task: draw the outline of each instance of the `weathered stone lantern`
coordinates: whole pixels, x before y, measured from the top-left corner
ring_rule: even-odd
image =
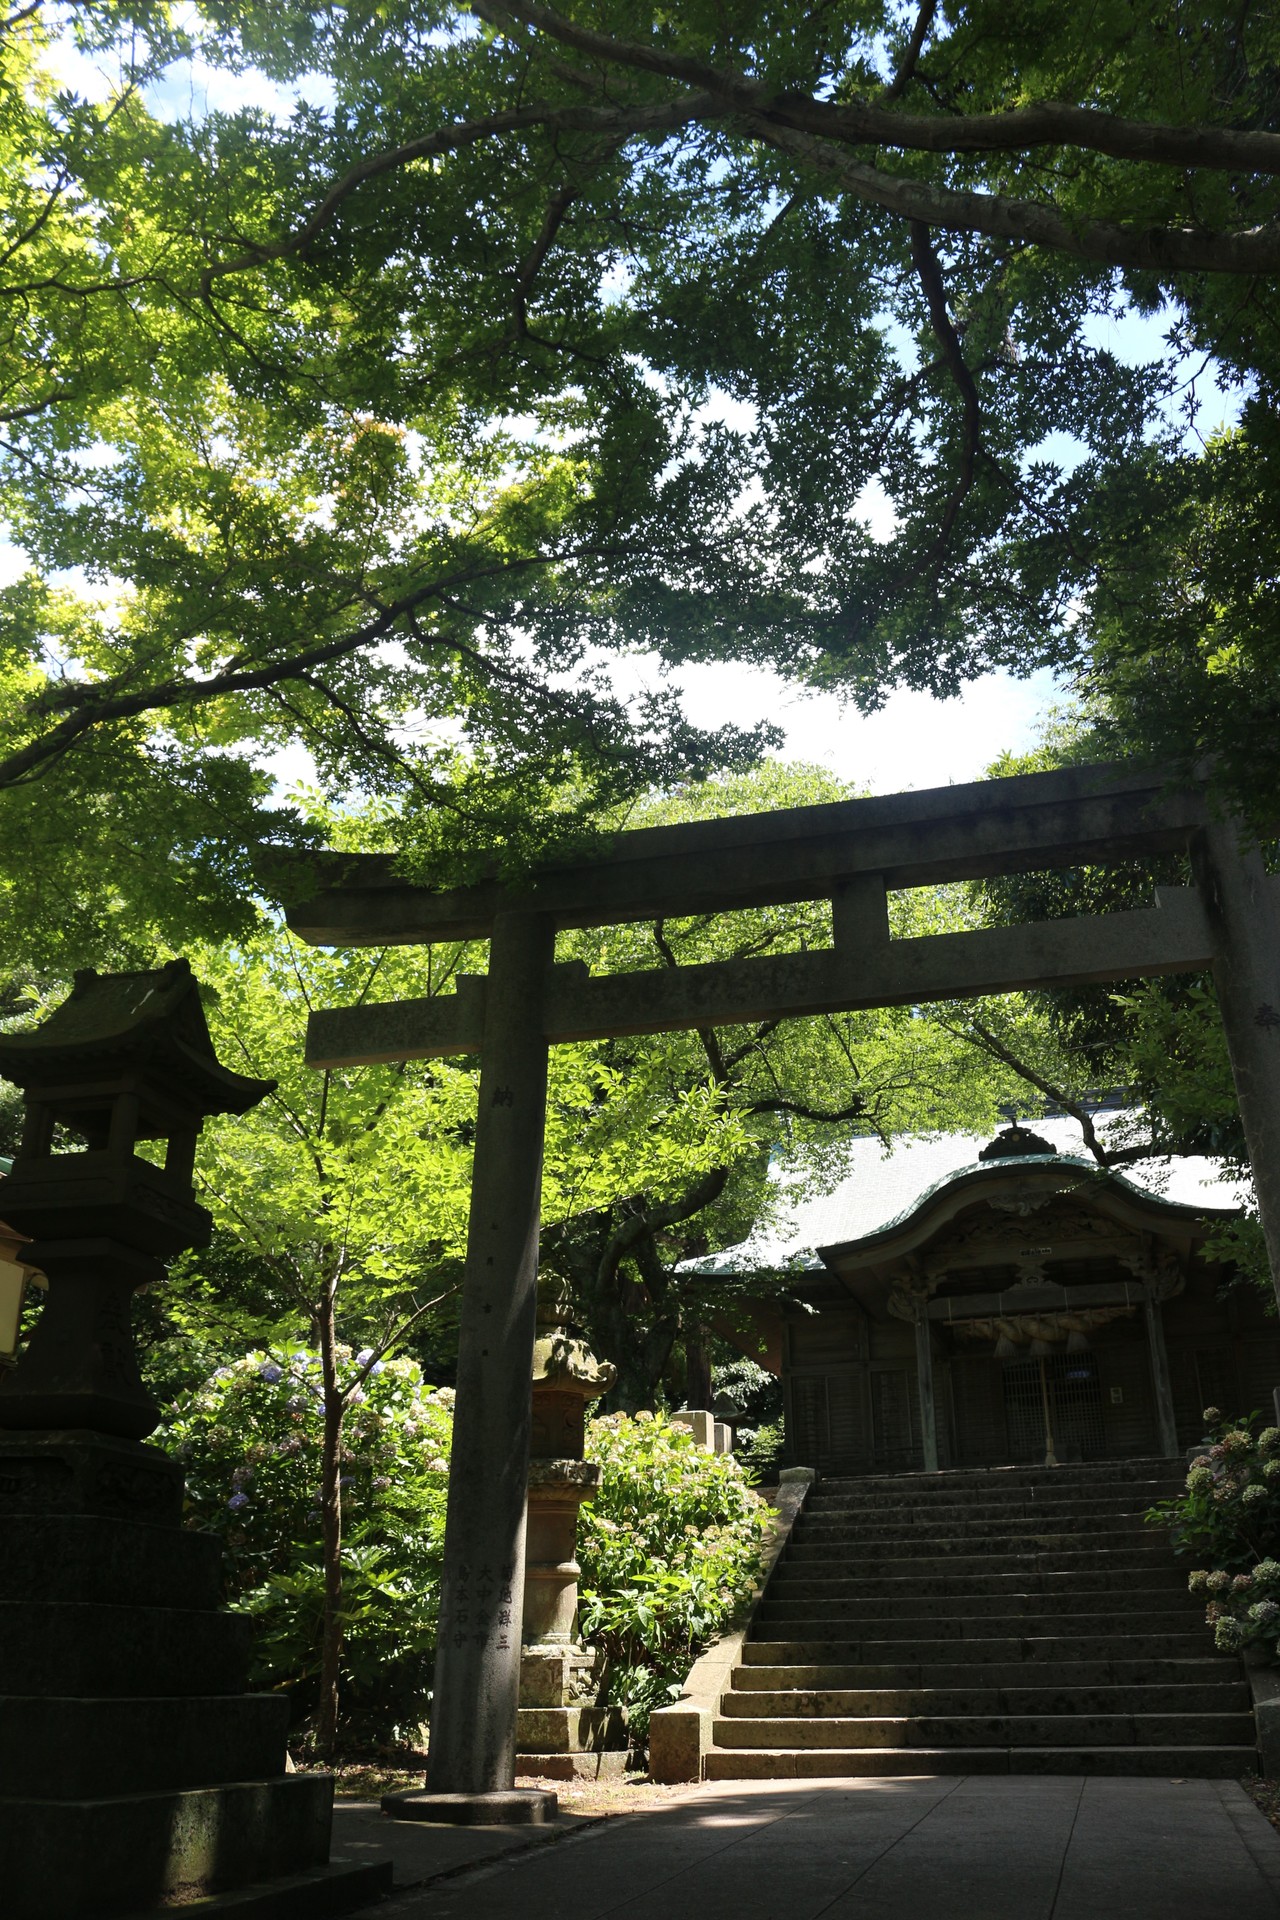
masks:
[[[20,1151],[0,1189],[4,1219],[31,1240],[23,1259],[42,1270],[49,1283],[48,1299],[27,1350],[16,1369],[0,1382],[0,1427],[11,1429],[80,1429],[137,1440],[154,1430],[160,1414],[140,1380],[130,1330],[130,1299],[135,1290],[164,1280],[167,1260],[208,1240],[212,1218],[194,1199],[192,1183],[196,1143],[205,1116],[248,1111],[274,1085],[224,1068],[214,1053],[195,980],[185,959],[155,971],[107,976],[78,972],[72,994],[35,1032],[0,1038],[0,1072],[26,1095],[26,1120]],[[53,1151],[58,1127],[84,1139],[82,1151]],[[141,1155],[137,1147],[152,1140],[165,1143],[163,1165]]]
[[[328,1864],[333,1778],[287,1771],[287,1700],[247,1691],[250,1622],[220,1607],[220,1539],[182,1527],[183,1475],[178,1461],[141,1441],[160,1417],[140,1378],[129,1329],[131,1292],[164,1279],[167,1259],[207,1239],[212,1221],[191,1191],[196,1139],[205,1116],[246,1111],[274,1084],[231,1072],[216,1060],[191,968],[181,959],[149,973],[77,975],[74,992],[36,1032],[0,1039],[0,1072],[24,1089],[28,1115],[20,1153],[0,1187],[0,1214],[20,1239],[22,1262],[48,1277],[48,1297],[29,1344],[0,1383],[0,1868],[6,1920],[101,1920],[176,1901],[240,1912],[334,1915],[377,1898],[390,1881],[386,1863]],[[55,1151],[60,1127],[86,1142],[81,1150]],[[147,1141],[165,1142],[162,1166],[137,1151]]]
[[[597,1654],[576,1639],[579,1567],[575,1553],[579,1507],[592,1497],[599,1483],[600,1467],[584,1459],[586,1405],[613,1385],[617,1370],[599,1361],[572,1331],[568,1302],[557,1281],[544,1277],[539,1283],[533,1371],[531,1450],[522,1633],[523,1646],[517,1736],[521,1769],[558,1778],[597,1774],[624,1762],[625,1713],[620,1709],[601,1706]]]

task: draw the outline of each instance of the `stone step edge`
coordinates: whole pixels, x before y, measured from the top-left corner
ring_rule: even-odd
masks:
[[[740,1749],[709,1748],[703,1758],[704,1779],[857,1777],[872,1774],[881,1777],[927,1774],[1039,1772],[1075,1777],[1155,1776],[1233,1778],[1258,1772],[1258,1755],[1255,1747],[1235,1746],[1148,1748],[1018,1748],[993,1746],[988,1748],[910,1749],[806,1749],[802,1748]],[[1118,1755],[1125,1757],[1125,1766],[1114,1765]]]

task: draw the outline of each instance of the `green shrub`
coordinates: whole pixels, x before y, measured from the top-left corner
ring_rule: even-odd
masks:
[[[772,1484],[785,1462],[785,1426],[782,1419],[754,1428],[738,1428],[735,1452],[740,1464],[749,1479],[756,1484]]]
[[[187,1479],[187,1523],[223,1534],[228,1600],[255,1620],[254,1684],[289,1690],[304,1711],[318,1670],[323,1589],[319,1495],[323,1413],[318,1356],[299,1345],[250,1353],[176,1400],[157,1439],[183,1461]],[[453,1394],[426,1386],[415,1361],[394,1358],[378,1364],[352,1398],[343,1428],[344,1584],[344,1683],[348,1729],[393,1739],[408,1733],[425,1714],[435,1645]],[[350,1351],[340,1350],[340,1364],[351,1365]]]
[[[670,1697],[707,1641],[722,1627],[755,1577],[769,1512],[732,1457],[707,1453],[686,1431],[644,1414],[591,1421],[586,1452],[603,1467],[598,1499],[581,1510],[582,1634],[606,1653],[608,1698],[630,1705],[641,1738],[651,1706]],[[316,1355],[299,1345],[273,1353],[252,1352],[177,1399],[157,1439],[185,1463],[188,1524],[224,1535],[229,1602],[256,1621],[254,1683],[288,1690],[305,1712],[318,1669],[323,1588],[319,1502],[322,1409]],[[428,1389],[415,1362],[402,1359],[381,1363],[346,1416],[342,1457],[344,1512],[344,1724],[348,1737],[411,1738],[427,1711],[436,1633],[453,1401],[451,1389]]]
[[[1280,1548],[1280,1428],[1255,1429],[1261,1416],[1256,1413],[1234,1422],[1225,1422],[1217,1408],[1203,1414],[1212,1444],[1190,1464],[1184,1493],[1149,1510],[1147,1521],[1169,1528],[1177,1553],[1202,1555],[1210,1564],[1194,1569],[1187,1578],[1190,1592],[1207,1595],[1206,1619],[1215,1628],[1215,1642],[1221,1651],[1236,1652],[1253,1643],[1265,1647],[1274,1658],[1280,1637],[1280,1561],[1273,1557]]]
[[[580,1625],[584,1638],[603,1649],[607,1662],[609,1700],[630,1706],[634,1732],[643,1739],[651,1709],[673,1699],[698,1654],[730,1618],[758,1575],[770,1514],[732,1455],[715,1455],[698,1446],[688,1431],[643,1411],[633,1418],[619,1414],[589,1423],[586,1452],[603,1470],[596,1500],[582,1509],[578,1553],[581,1566]]]

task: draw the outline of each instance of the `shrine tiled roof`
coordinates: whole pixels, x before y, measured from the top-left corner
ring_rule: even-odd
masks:
[[[872,1239],[907,1217],[938,1190],[967,1175],[1006,1175],[1020,1161],[1008,1158],[984,1162],[978,1158],[987,1136],[955,1134],[896,1140],[888,1152],[875,1136],[853,1138],[848,1144],[845,1174],[830,1192],[779,1204],[773,1220],[735,1247],[685,1263],[686,1269],[710,1274],[782,1269],[811,1270],[822,1266],[817,1250]],[[1226,1174],[1220,1162],[1201,1156],[1169,1156],[1111,1170],[1109,1178],[1159,1202],[1193,1212],[1235,1211],[1241,1204],[1239,1182]],[[1097,1174],[1097,1162],[1084,1151],[1078,1123],[1065,1116],[1035,1120],[1035,1129],[1055,1150],[1051,1157],[1041,1153],[1025,1158],[1028,1169],[1067,1165]]]

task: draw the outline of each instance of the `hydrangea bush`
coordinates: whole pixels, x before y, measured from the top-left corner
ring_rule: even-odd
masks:
[[[323,1415],[319,1356],[299,1344],[269,1352],[253,1351],[176,1400],[157,1439],[182,1460],[187,1476],[187,1523],[223,1535],[228,1599],[256,1621],[254,1679],[257,1684],[290,1689],[304,1711],[319,1665],[324,1587],[319,1496]],[[344,1583],[343,1612],[349,1720],[383,1736],[404,1737],[425,1712],[435,1640],[453,1402],[452,1390],[427,1386],[415,1361],[399,1357],[375,1364],[364,1386],[353,1391],[343,1430]],[[339,1365],[354,1370],[370,1358],[339,1349]]]
[[[770,1512],[733,1458],[698,1448],[688,1431],[644,1413],[599,1419],[588,1425],[587,1455],[603,1467],[599,1497],[581,1510],[582,1633],[606,1654],[609,1698],[628,1703],[642,1736],[650,1706],[669,1699],[708,1639],[723,1626],[756,1576]],[[183,1461],[187,1477],[187,1521],[224,1536],[229,1602],[256,1620],[255,1683],[289,1690],[305,1712],[318,1669],[323,1595],[319,1494],[323,1410],[317,1355],[300,1345],[250,1353],[176,1400],[157,1439]],[[427,1711],[437,1623],[453,1401],[452,1390],[426,1386],[416,1362],[396,1358],[378,1364],[355,1394],[343,1429],[345,1697],[348,1734],[412,1740]],[[362,1366],[369,1356],[341,1350],[343,1366]]]
[[[642,1738],[651,1709],[675,1697],[692,1663],[711,1638],[726,1625],[760,1571],[762,1545],[770,1523],[770,1508],[752,1489],[734,1456],[712,1454],[696,1444],[688,1430],[646,1412],[600,1418],[588,1425],[586,1456],[602,1465],[601,1484],[595,1501],[583,1507],[579,1530],[580,1623],[584,1638],[603,1649],[607,1662],[609,1700],[630,1706],[634,1731]]]
[[[1280,1428],[1269,1426],[1258,1431],[1258,1413],[1234,1422],[1224,1421],[1218,1408],[1209,1408],[1203,1415],[1212,1444],[1190,1464],[1184,1493],[1151,1509],[1147,1520],[1169,1527],[1176,1552],[1203,1555],[1212,1564],[1194,1569],[1187,1578],[1190,1591],[1207,1597],[1206,1618],[1215,1628],[1215,1642],[1221,1651],[1237,1652],[1249,1645],[1260,1645],[1274,1658],[1280,1641],[1280,1560],[1272,1556],[1280,1550]]]

